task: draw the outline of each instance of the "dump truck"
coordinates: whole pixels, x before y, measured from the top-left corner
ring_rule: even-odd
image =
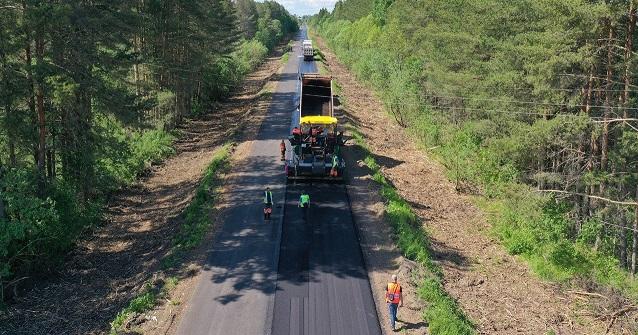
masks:
[[[303,57],[305,61],[310,61],[314,60],[314,51],[311,40],[303,40],[302,45],[302,47]]]
[[[334,101],[332,93],[332,77],[313,73],[305,73],[300,76],[301,83],[299,95],[300,99],[296,119],[298,123],[294,128],[289,138],[292,149],[290,159],[286,161],[286,171],[289,180],[309,179],[336,180],[342,180],[346,162],[340,157],[341,149],[344,143],[342,133],[338,131],[338,120],[334,116]]]

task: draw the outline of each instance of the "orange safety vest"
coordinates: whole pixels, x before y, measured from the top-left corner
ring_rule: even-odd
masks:
[[[387,287],[386,298],[386,303],[390,303],[397,304],[400,302],[401,294],[401,287],[398,283],[390,282]]]

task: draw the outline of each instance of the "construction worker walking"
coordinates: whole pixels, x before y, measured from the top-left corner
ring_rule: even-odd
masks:
[[[387,284],[385,294],[385,300],[388,305],[388,309],[390,318],[390,324],[393,331],[395,331],[395,323],[397,319],[398,306],[403,306],[403,300],[402,289],[401,285],[397,281],[397,277],[394,273],[391,277],[392,281]]]
[[[267,187],[264,193],[264,220],[270,220],[271,212],[272,214],[273,199],[272,192],[271,192],[269,187]]]
[[[308,214],[310,202],[310,198],[304,189],[300,197],[299,204],[298,206],[302,209],[303,218],[307,221],[308,219]]]
[[[285,159],[286,147],[284,140],[282,139],[280,144],[281,160],[282,161],[286,160]]]

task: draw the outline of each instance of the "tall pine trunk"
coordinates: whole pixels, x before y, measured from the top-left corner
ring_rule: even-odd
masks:
[[[36,90],[35,89],[36,99],[36,103],[38,126],[38,136],[37,159],[38,178],[41,184],[40,187],[44,186],[45,177],[46,151],[46,119],[44,107],[44,90],[42,80],[42,78],[37,78],[35,82]],[[38,65],[43,64],[44,48],[44,42],[41,36],[37,36],[35,45],[36,51],[36,57]],[[37,34],[40,35],[41,31]]]
[[[591,109],[592,94],[592,90],[594,82],[594,67],[595,66],[591,65],[587,82],[586,87],[584,91],[584,96],[583,111],[585,114],[589,114]]]
[[[3,194],[4,189],[1,183],[0,185],[0,221],[2,221],[6,219],[6,214],[3,196]],[[4,168],[0,162],[0,180],[2,180],[4,172]],[[0,302],[2,301],[1,299]]]
[[[609,19],[608,24],[607,55],[606,74],[604,110],[603,117],[603,124],[601,144],[600,169],[602,173],[606,172],[608,168],[609,132],[609,123],[608,121],[611,115],[611,96],[613,69],[613,46],[612,42],[614,37],[613,27]],[[605,225],[603,225],[601,232],[597,235],[594,247],[597,250],[601,243],[606,231]],[[601,179],[599,189],[599,194],[604,197],[606,192],[606,182]],[[605,207],[605,204],[601,202],[601,206]]]
[[[624,207],[623,209],[621,206],[618,210],[620,211],[618,216],[620,221],[619,241],[620,239],[619,252],[619,264],[621,268],[626,268],[627,266],[627,219]],[[625,186],[621,178],[618,187],[619,193],[625,195]]]
[[[603,119],[603,127],[601,145],[601,171],[604,172],[607,170],[609,142],[609,119],[612,111],[611,102],[612,91],[613,61],[613,43],[612,43],[614,36],[612,23],[610,21],[608,24],[607,57],[606,72],[605,97]],[[603,195],[604,186],[601,182],[601,195]]]
[[[633,277],[636,272],[636,265],[638,249],[638,204],[635,207],[635,215],[632,234],[633,239],[632,246],[631,267],[631,271]],[[636,202],[638,202],[638,185],[636,188]]]
[[[624,66],[624,90],[621,99],[622,105],[624,109],[623,115],[625,119],[629,118],[628,108],[629,100],[631,75],[630,64],[633,48],[633,37],[635,29],[636,21],[636,9],[632,0],[630,2],[628,13],[629,17],[627,28],[627,34],[625,43]]]
[[[626,38],[625,43],[624,66],[624,74],[623,78],[624,82],[624,90],[620,97],[620,103],[623,108],[623,117],[626,119],[630,117],[628,110],[631,81],[630,63],[633,49],[633,38],[636,22],[636,11],[634,3],[634,0],[630,0],[628,12],[628,18]],[[620,267],[627,268],[628,257],[627,252],[627,242],[626,229],[628,225],[626,213],[624,211],[620,217],[621,221],[621,233],[620,231],[621,248],[619,257],[620,259]],[[625,186],[621,178],[619,188],[621,194],[625,195]],[[632,274],[634,265],[632,261]],[[624,127],[622,127],[620,131],[624,131]],[[626,124],[626,120],[622,123]],[[635,231],[634,233],[634,241],[635,239]],[[635,257],[633,253],[631,257]],[[626,168],[624,165],[622,168]]]
[[[17,163],[16,151],[15,144],[15,140],[14,136],[10,131],[7,137],[7,143],[9,158],[9,166],[13,168],[16,167]],[[7,102],[5,105],[6,114],[11,116],[11,109],[12,111],[11,105]]]

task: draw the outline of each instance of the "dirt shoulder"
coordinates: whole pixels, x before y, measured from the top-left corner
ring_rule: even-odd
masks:
[[[235,151],[237,158],[241,156],[264,116],[270,100],[267,90],[282,64],[283,46],[250,76],[249,75],[233,97],[202,117],[186,121],[180,128],[181,134],[175,144],[176,154],[159,166],[153,167],[149,174],[134,186],[115,195],[109,204],[106,223],[80,242],[60,267],[60,271],[21,296],[0,317],[0,334],[108,334],[110,321],[147,285],[168,276],[178,278],[179,282],[170,295],[158,309],[165,313],[148,313],[128,323],[127,327],[161,334],[168,330],[180,307],[180,301],[185,301],[192,290],[204,252],[197,252],[166,273],[160,263],[169,251],[173,239],[183,221],[181,214],[191,200],[206,168],[217,150],[228,141],[234,139],[240,144]]]
[[[344,151],[344,158],[348,167],[348,180],[347,189],[351,208],[355,223],[359,232],[360,242],[381,327],[384,334],[391,334],[387,306],[385,302],[385,287],[390,280],[392,274],[397,274],[404,293],[404,306],[399,309],[397,316],[400,321],[396,324],[396,328],[407,334],[427,334],[427,325],[423,320],[421,311],[425,306],[424,302],[420,300],[417,294],[420,267],[415,263],[403,257],[392,241],[393,232],[391,228],[384,220],[384,212],[385,204],[379,193],[379,186],[372,178],[372,173],[362,162],[365,157],[365,151],[349,142]]]
[[[314,38],[326,57],[329,70],[341,87],[341,95],[347,103],[344,114],[364,135],[371,151],[385,176],[411,205],[430,234],[434,255],[444,272],[444,287],[476,325],[480,334],[538,334],[550,332],[557,334],[616,334],[631,334],[631,328],[619,317],[608,330],[612,318],[600,317],[591,311],[591,305],[597,303],[596,297],[563,292],[558,286],[543,282],[534,276],[522,261],[508,254],[497,241],[489,236],[490,227],[483,213],[474,206],[470,197],[457,193],[453,185],[447,179],[441,166],[419,149],[411,138],[384,112],[381,101],[368,89],[359,83],[351,72],[341,64],[320,39]],[[388,238],[390,229],[387,224],[381,223],[383,208],[379,198],[369,191],[373,185],[361,166],[354,177],[354,185],[350,188],[355,217],[359,216],[358,225],[370,223],[369,227],[362,226],[362,244],[368,265],[371,282],[377,298],[390,273],[399,271],[401,277],[411,272],[409,263],[400,257]],[[405,327],[408,333],[420,333],[425,326],[409,326],[420,320],[411,319],[420,313],[415,310]],[[382,322],[387,323],[386,306],[378,303]],[[349,166],[362,165],[355,152]],[[407,304],[413,299],[408,291]],[[415,300],[416,307],[422,306]]]

